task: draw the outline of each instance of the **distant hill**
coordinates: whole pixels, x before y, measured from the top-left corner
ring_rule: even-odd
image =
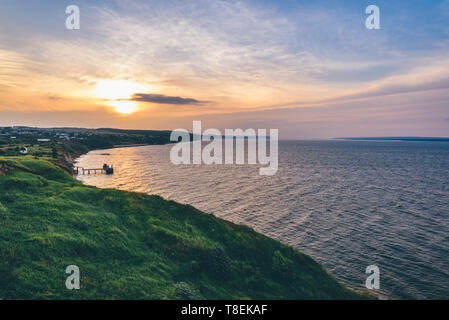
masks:
[[[92,129],[83,128],[64,127],[58,128],[49,128],[48,130],[60,131],[71,132],[86,132],[96,134],[114,134],[121,135],[119,134],[130,135],[142,135],[163,136],[170,135],[171,131],[169,130],[150,130],[128,129],[102,128]]]
[[[376,141],[428,141],[445,142],[449,142],[449,137],[339,137],[333,139],[348,140],[358,140],[371,141],[369,140]]]
[[[343,287],[310,257],[258,233],[247,227],[227,222],[188,206],[165,200],[161,197],[110,189],[100,189],[82,184],[54,164],[30,157],[12,158],[0,158],[0,299],[357,299],[365,297]],[[81,273],[81,290],[69,290],[65,288],[65,267],[77,264]]]

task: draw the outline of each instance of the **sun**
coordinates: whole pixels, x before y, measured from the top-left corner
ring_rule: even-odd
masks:
[[[107,104],[114,107],[116,111],[122,114],[130,114],[136,112],[138,109],[137,104],[133,101],[121,100],[117,100],[119,101],[108,101]]]
[[[107,101],[104,103],[109,106],[114,107],[118,113],[126,114],[130,114],[138,111],[138,106],[136,102],[128,100],[132,97],[133,94],[141,92],[145,92],[148,88],[138,83],[132,81],[126,80],[99,80],[93,90],[93,96]]]

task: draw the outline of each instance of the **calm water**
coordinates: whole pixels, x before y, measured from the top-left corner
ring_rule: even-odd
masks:
[[[293,141],[286,141],[279,144],[279,172],[273,176],[259,176],[258,166],[238,165],[172,165],[169,159],[170,146],[153,146],[94,151],[78,159],[78,165],[85,167],[101,167],[103,163],[113,164],[116,172],[113,176],[95,175],[78,177],[85,183],[102,187],[109,187],[160,195],[166,198],[189,204],[227,220],[248,225],[260,232],[293,246],[317,260],[340,281],[352,288],[363,289],[366,277],[365,268],[372,264],[379,266],[381,274],[381,297],[400,298],[449,298],[449,143],[435,142]]]

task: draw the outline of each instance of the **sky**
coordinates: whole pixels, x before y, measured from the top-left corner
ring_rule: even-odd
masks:
[[[124,1],[0,0],[0,126],[22,125],[46,127],[109,127],[134,129],[192,129],[192,120],[201,120],[204,128],[254,128],[279,129],[279,136],[284,139],[307,139],[358,136],[436,136],[449,137],[449,0],[431,1],[380,1],[222,0],[132,0]],[[80,30],[66,29],[66,8],[71,4],[80,8]],[[377,5],[380,10],[380,29],[366,29],[367,5]]]

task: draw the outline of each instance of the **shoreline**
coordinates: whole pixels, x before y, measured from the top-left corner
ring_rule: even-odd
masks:
[[[96,151],[108,150],[124,148],[140,147],[156,145],[166,145],[172,143],[170,142],[166,142],[164,143],[142,144],[137,144],[115,145],[111,146],[96,148],[88,149],[84,151],[76,152],[65,152],[63,153],[64,161],[65,161],[68,168],[70,168],[69,173],[73,176],[74,176],[74,172],[73,168],[77,159],[91,152]],[[58,165],[57,161],[53,162]]]
[[[202,211],[202,209],[197,209],[194,204],[186,202],[181,202],[177,200],[173,200],[168,198],[166,198],[158,194],[146,193],[145,191],[144,194],[151,195],[161,196],[164,200],[173,201],[180,204],[185,205],[191,206],[198,210]],[[259,231],[255,231],[273,240],[278,241],[284,245],[291,246],[291,245],[279,239],[266,234]],[[99,151],[111,149],[117,149],[115,148],[108,148],[106,149],[97,149],[91,150],[81,155],[74,160],[75,161],[81,157],[87,155],[91,152]],[[222,219],[230,223],[236,223],[228,219],[219,217],[213,212],[208,211],[205,213],[211,215],[218,219]],[[389,297],[383,294],[377,294],[374,296],[378,299],[389,299]],[[343,285],[351,290],[359,290],[345,283],[339,282]],[[119,190],[123,190],[129,192],[136,192],[132,191],[125,189],[127,188],[105,187],[107,188],[111,188]],[[331,274],[324,266],[322,263],[316,262],[324,269],[333,277],[336,275]],[[85,183],[82,179],[78,179],[76,175],[74,178],[79,181],[84,185],[89,186],[90,184]],[[254,227],[250,225],[244,224],[240,225],[253,229]],[[302,253],[298,248],[291,247],[296,251]],[[102,188],[95,186],[93,183],[92,185],[98,188]],[[150,144],[145,146],[151,146]],[[135,147],[141,147],[140,145]]]
[[[0,198],[3,219],[7,219],[8,225],[0,224],[5,248],[18,248],[24,252],[35,252],[39,257],[40,267],[35,267],[33,255],[8,256],[8,251],[3,252],[3,261],[9,261],[4,273],[10,284],[7,290],[0,289],[0,298],[13,299],[180,299],[263,299],[267,300],[338,299],[374,299],[366,292],[357,292],[342,285],[315,260],[293,248],[242,225],[238,225],[203,212],[192,206],[166,200],[158,196],[114,189],[104,189],[85,185],[71,177],[60,167],[46,160],[29,157],[1,158],[0,191]],[[90,280],[81,279],[82,290],[74,292],[67,290],[60,282],[60,273],[68,265],[77,265]],[[16,269],[27,269],[24,278],[17,278]],[[106,279],[102,274],[102,270],[110,270]],[[25,222],[26,230],[20,228]],[[121,291],[116,291],[119,282]]]

